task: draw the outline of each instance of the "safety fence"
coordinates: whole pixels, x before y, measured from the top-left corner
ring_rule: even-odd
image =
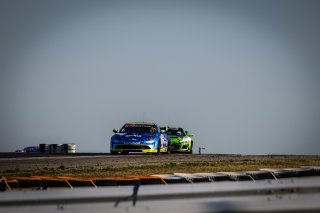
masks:
[[[262,169],[255,171],[233,172],[198,173],[183,173],[163,174],[159,174],[148,176],[119,177],[115,178],[92,178],[64,177],[60,176],[58,177],[36,176],[26,177],[2,176],[0,180],[0,191],[25,190],[39,190],[64,189],[68,188],[71,189],[79,187],[92,187],[94,188],[112,186],[139,185],[149,185],[156,184],[161,185],[184,183],[202,183],[209,182],[232,181],[254,181],[266,179],[275,179],[297,177],[320,176],[320,167],[308,166],[298,168],[278,169]]]

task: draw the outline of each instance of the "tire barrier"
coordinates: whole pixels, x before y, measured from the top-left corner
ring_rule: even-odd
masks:
[[[289,169],[261,169],[261,171],[267,171],[272,173],[275,177],[280,179],[281,178],[287,178],[298,177],[307,176],[311,176],[316,173],[311,169],[305,168],[291,168]]]
[[[315,176],[320,176],[320,167],[305,166],[300,168],[278,169],[261,169],[256,171],[234,172],[199,173],[184,173],[162,174],[147,176],[120,177],[112,178],[89,178],[67,177],[60,176],[56,177],[39,176],[23,177],[7,177],[3,176],[0,180],[0,191],[21,190],[45,190],[65,188],[71,189],[81,187],[91,187],[95,188],[100,187],[118,186],[137,185],[157,185],[189,183],[202,183],[209,182],[232,181],[256,181],[270,179],[302,177]]]
[[[159,177],[149,176],[136,176],[136,178],[139,178],[141,183],[141,185],[146,185],[161,184],[166,184],[166,183],[163,179]]]
[[[229,178],[233,181],[253,181],[254,179],[245,173],[235,172],[222,172],[220,173],[219,171],[219,174],[221,174],[229,176]]]
[[[76,187],[96,187],[96,186],[92,180],[91,179],[81,178],[65,177],[57,177],[64,180],[69,184],[70,184],[71,188]]]
[[[216,181],[230,181],[233,179],[229,178],[231,177],[225,174],[219,173],[213,173],[214,177],[213,175],[213,180]]]
[[[95,178],[93,179],[92,179],[95,185],[99,187],[106,186],[117,186],[117,181],[115,179],[111,178]]]
[[[165,183],[168,184],[174,184],[185,183],[189,183],[191,182],[184,177],[178,176],[177,176],[173,174],[166,174],[162,175],[151,175],[157,177],[162,178]]]
[[[19,184],[17,180],[5,180],[4,178],[5,184],[5,190],[17,189],[19,188]]]
[[[119,178],[114,178],[115,181],[116,179],[117,186],[135,185],[141,185],[141,182],[139,178],[132,177],[131,179],[131,177],[125,178],[127,177],[123,177]]]
[[[193,173],[193,175],[201,176],[206,178],[208,181],[206,182],[213,182],[214,180],[214,173]]]
[[[45,189],[49,189],[54,188],[52,189],[65,188],[72,188],[72,187],[68,182],[67,180],[61,178],[49,177],[37,176],[33,176],[39,178],[42,180],[42,188]]]
[[[313,166],[304,166],[300,168],[305,169],[311,169],[313,171],[313,175],[320,175],[320,167],[318,166],[319,167]]]
[[[203,176],[194,174],[182,173],[173,173],[173,175],[184,178],[190,183],[208,182],[212,182],[210,178],[207,177],[209,176]]]
[[[4,179],[7,184],[5,185],[9,188],[13,189],[17,188],[26,189],[30,188],[31,189],[38,189],[42,187],[42,181],[40,178],[30,177],[5,177]]]
[[[6,187],[5,183],[3,179],[0,179],[0,191],[4,191],[6,188]]]
[[[248,175],[253,179],[256,180],[271,179],[275,179],[274,175],[270,172],[266,171],[262,171],[263,170],[259,171],[250,171],[244,172]]]
[[[40,189],[42,186],[42,180],[39,178],[32,178],[34,177],[27,178],[29,177],[25,178],[20,177],[20,178],[17,179],[13,178],[13,179],[17,180],[19,184],[19,188],[31,188]]]
[[[312,176],[318,175],[317,174],[317,173],[315,169],[306,167],[307,168],[298,168],[288,169],[290,170],[295,172],[296,177]],[[286,170],[287,170],[287,169],[283,169]]]

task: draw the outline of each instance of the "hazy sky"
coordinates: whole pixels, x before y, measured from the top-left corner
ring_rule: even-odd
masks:
[[[0,151],[12,151],[41,143],[77,143],[77,152],[109,152],[109,143],[113,127],[118,129],[127,121],[149,121],[164,125],[181,126],[193,133],[195,150],[202,145],[207,153],[273,154],[320,154],[320,52],[320,2],[304,0],[274,1],[136,1],[91,1],[0,0]]]

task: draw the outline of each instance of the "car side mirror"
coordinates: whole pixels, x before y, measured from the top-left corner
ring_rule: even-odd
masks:
[[[114,134],[115,133],[117,133],[119,132],[115,129],[113,129]]]

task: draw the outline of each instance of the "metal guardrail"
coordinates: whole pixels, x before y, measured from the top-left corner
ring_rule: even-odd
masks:
[[[21,212],[27,213],[32,212],[75,212],[79,213],[88,212],[98,213],[103,212],[137,212],[141,213],[148,212],[181,212],[185,213],[198,212],[310,212],[320,212],[320,177],[286,178],[281,179],[250,181],[221,181],[209,183],[189,184],[149,185],[121,186],[115,186],[95,188],[82,187],[71,190],[16,191],[0,193],[0,212],[12,213]]]

